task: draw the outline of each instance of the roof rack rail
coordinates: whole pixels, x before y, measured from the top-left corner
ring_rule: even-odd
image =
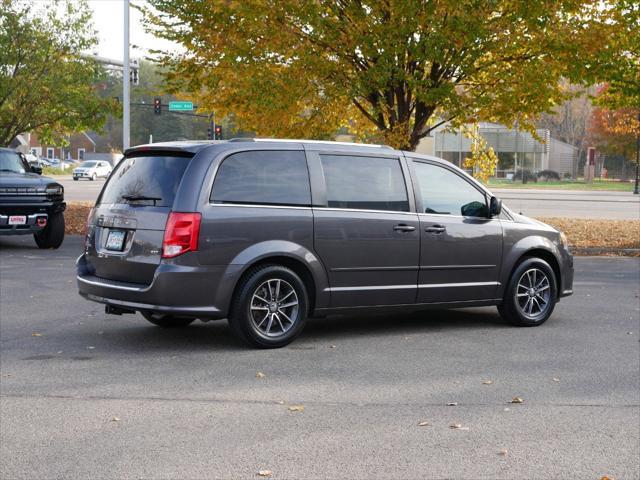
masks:
[[[333,144],[349,146],[353,146],[368,147],[389,149],[393,150],[393,147],[386,145],[348,142],[321,140],[288,139],[266,138],[251,138],[247,137],[245,138],[239,137],[241,138],[233,138],[228,141],[231,142],[272,142],[295,143],[320,144],[326,144],[330,145]]]

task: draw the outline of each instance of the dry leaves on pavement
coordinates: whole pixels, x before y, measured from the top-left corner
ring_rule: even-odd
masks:
[[[510,402],[510,403],[517,404],[522,404],[524,403],[524,399],[520,397],[516,396]]]
[[[459,423],[453,423],[455,424],[451,424],[450,427],[451,429],[462,430],[469,430],[469,427],[463,426]]]
[[[267,376],[263,373],[259,371],[258,371],[255,376],[257,379],[261,379],[266,377]]]
[[[288,410],[292,412],[304,412],[304,406],[302,405],[293,405],[288,407]]]
[[[272,471],[270,470],[266,470],[260,470],[258,471],[258,475],[262,477],[268,477],[272,476]]]

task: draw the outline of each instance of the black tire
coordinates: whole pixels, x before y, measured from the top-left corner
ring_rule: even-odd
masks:
[[[236,335],[245,343],[258,348],[280,348],[292,342],[302,331],[307,319],[309,304],[306,286],[299,276],[289,268],[279,265],[265,265],[249,270],[238,284],[232,302],[229,318],[229,324]],[[272,292],[273,298],[269,297],[269,292]]]
[[[551,315],[557,301],[557,281],[553,270],[546,261],[536,257],[528,257],[518,264],[511,276],[502,303],[498,308],[500,315],[514,326],[531,327],[543,324]]]
[[[153,313],[149,312],[141,312],[144,318],[154,325],[164,328],[180,328],[185,327],[191,324],[196,319],[189,317],[178,317],[166,314]]]
[[[44,229],[34,235],[35,242],[40,249],[56,249],[60,247],[64,240],[65,226],[64,217],[62,212],[60,212],[49,216],[47,224]]]
[[[98,176],[94,173],[91,177],[90,180],[92,181],[96,181],[97,177]]]
[[[77,177],[73,177],[74,182],[75,181],[78,181],[78,178]]]

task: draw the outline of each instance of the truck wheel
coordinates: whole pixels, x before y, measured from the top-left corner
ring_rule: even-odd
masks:
[[[78,181],[78,177],[73,177],[73,179],[74,181]]]
[[[528,327],[541,325],[552,315],[557,299],[557,290],[555,274],[547,262],[539,258],[532,258],[524,259],[515,269],[510,280],[504,296],[503,302],[498,308],[499,312],[503,318],[514,325]]]
[[[191,324],[196,318],[184,317],[178,317],[165,314],[154,313],[146,312],[141,312],[144,318],[154,325],[159,326],[165,328],[176,328],[185,327]]]
[[[304,283],[294,271],[281,265],[266,265],[249,270],[237,287],[234,296],[229,317],[229,323],[235,334],[244,342],[258,348],[280,348],[292,342],[305,326],[308,310],[308,294]]]
[[[64,240],[65,226],[64,217],[62,212],[60,212],[49,216],[46,227],[42,230],[34,235],[35,242],[40,249],[56,249],[60,247]]]

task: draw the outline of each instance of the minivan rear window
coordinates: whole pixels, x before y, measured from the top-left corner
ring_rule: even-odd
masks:
[[[174,201],[175,195],[183,175],[190,161],[190,157],[170,155],[155,155],[151,156],[137,156],[125,158],[119,162],[104,188],[98,203],[105,204],[120,204],[149,205],[171,207]]]

